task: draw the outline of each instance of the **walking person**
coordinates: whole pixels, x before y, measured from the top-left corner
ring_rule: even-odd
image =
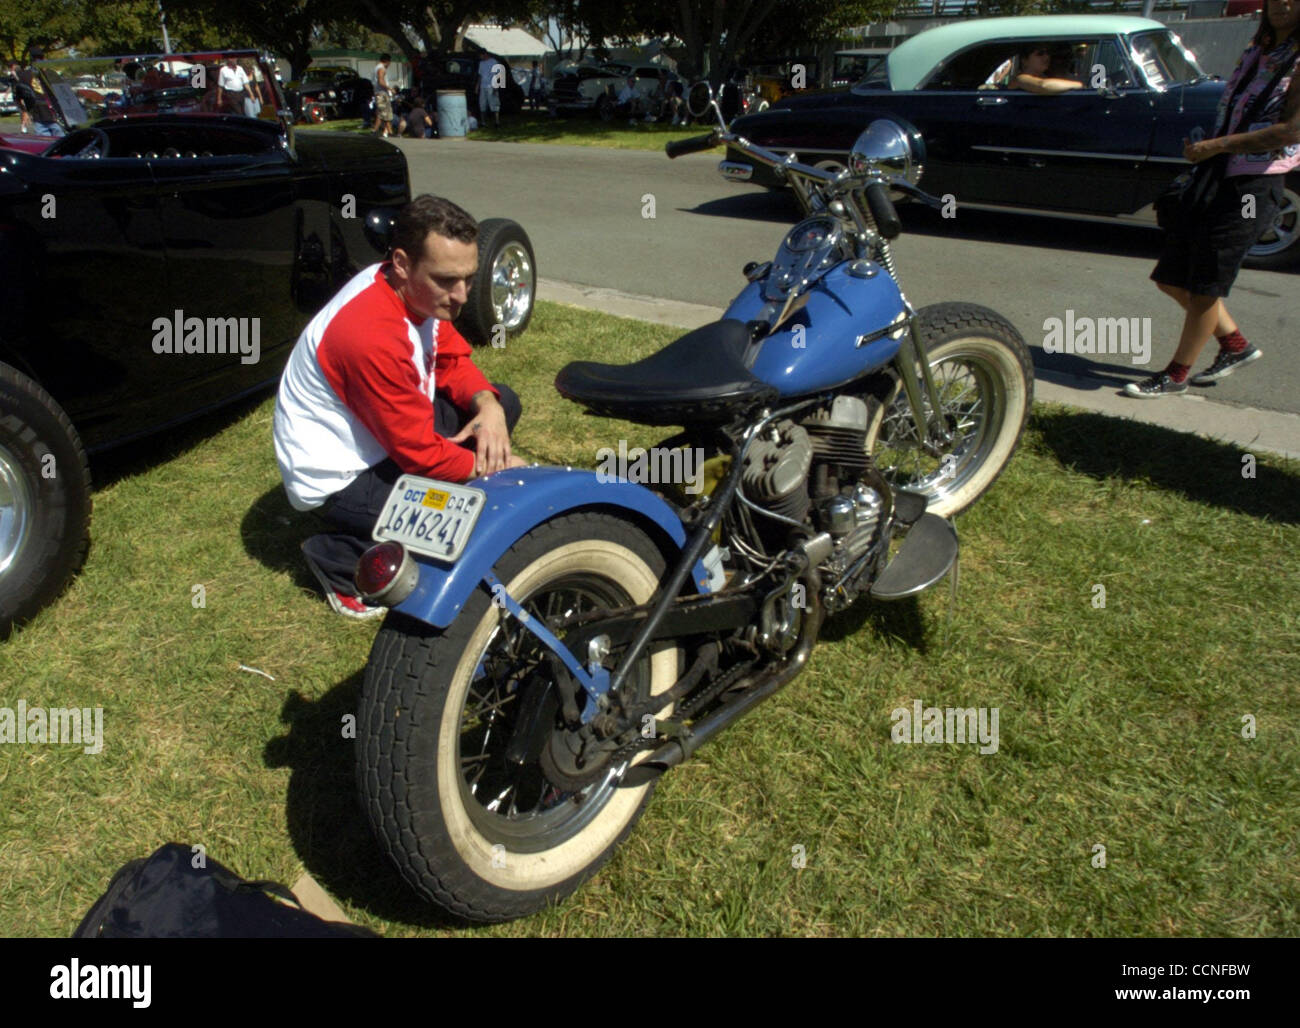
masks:
[[[1160,290],[1173,298],[1186,312],[1178,346],[1167,367],[1144,381],[1125,385],[1126,395],[1146,399],[1186,392],[1190,371],[1212,334],[1218,341],[1220,351],[1208,369],[1189,378],[1193,385],[1210,385],[1263,355],[1247,341],[1223,303],[1247,253],[1273,222],[1281,203],[1285,174],[1300,165],[1300,75],[1295,74],[1300,56],[1300,0],[1267,0],[1258,30],[1227,83],[1210,138],[1184,142],[1184,156],[1195,165],[1216,163],[1195,169],[1197,199],[1166,232],[1164,250],[1151,276]]]
[[[374,77],[375,120],[371,130],[387,139],[391,136],[394,116],[391,99],[392,93],[387,77],[391,56],[387,53],[382,53],[376,66]]]

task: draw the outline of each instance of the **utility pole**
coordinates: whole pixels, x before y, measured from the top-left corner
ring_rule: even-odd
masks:
[[[161,0],[157,0],[158,13],[163,36],[164,53],[170,53],[171,49],[166,22],[166,17]]]

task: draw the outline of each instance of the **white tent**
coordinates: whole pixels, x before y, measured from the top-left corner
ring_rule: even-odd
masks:
[[[548,52],[547,46],[522,29],[479,25],[472,25],[464,33],[465,38],[492,53],[504,58],[534,58],[541,60]]]

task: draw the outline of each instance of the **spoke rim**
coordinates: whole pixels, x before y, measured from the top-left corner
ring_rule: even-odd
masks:
[[[577,835],[598,815],[613,794],[621,766],[611,766],[605,775],[578,793],[567,792],[546,779],[535,759],[519,768],[507,767],[502,754],[513,726],[513,714],[525,687],[537,688],[537,659],[543,648],[514,617],[503,613],[475,663],[475,678],[470,682],[461,714],[456,757],[462,803],[471,821],[489,842],[503,844],[510,852],[534,852],[550,849]],[[526,611],[555,631],[569,616],[600,607],[624,606],[632,602],[620,585],[601,577],[584,573],[567,575],[547,585],[520,603]],[[629,677],[632,688],[649,687],[648,660],[643,660]]]
[[[958,352],[944,357],[931,367],[940,396],[942,414],[957,438],[945,457],[933,458],[921,449],[905,393],[901,391],[884,413],[874,453],[879,467],[893,485],[929,494],[935,504],[960,491],[978,472],[999,435],[997,430],[1007,413],[1006,386],[987,357],[976,352]],[[923,391],[923,401],[929,413],[929,402]]]

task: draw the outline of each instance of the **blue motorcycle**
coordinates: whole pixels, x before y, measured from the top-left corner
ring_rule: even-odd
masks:
[[[959,302],[913,310],[899,286],[889,242],[901,232],[893,193],[939,204],[916,186],[920,139],[893,121],[875,121],[859,137],[847,169],[834,173],[782,158],[726,131],[707,85],[692,91],[692,113],[718,116],[717,130],[667,147],[670,158],[725,143],[781,170],[808,214],[786,234],[773,260],[745,267],[748,283],[723,317],[631,365],[572,362],[556,378],[558,392],[594,414],[683,429],[649,450],[607,452],[598,471],[545,467],[503,471],[462,486],[406,476],[397,482],[356,575],[365,599],[391,607],[366,668],[357,723],[357,774],[363,805],[382,848],[420,895],[467,920],[499,921],[529,914],[573,891],[600,867],[639,819],[659,777],[800,674],[827,616],[864,597],[893,601],[926,590],[950,572],[959,548],[951,519],[990,487],[1017,446],[1033,397],[1030,355],[1016,328],[991,309]]]

